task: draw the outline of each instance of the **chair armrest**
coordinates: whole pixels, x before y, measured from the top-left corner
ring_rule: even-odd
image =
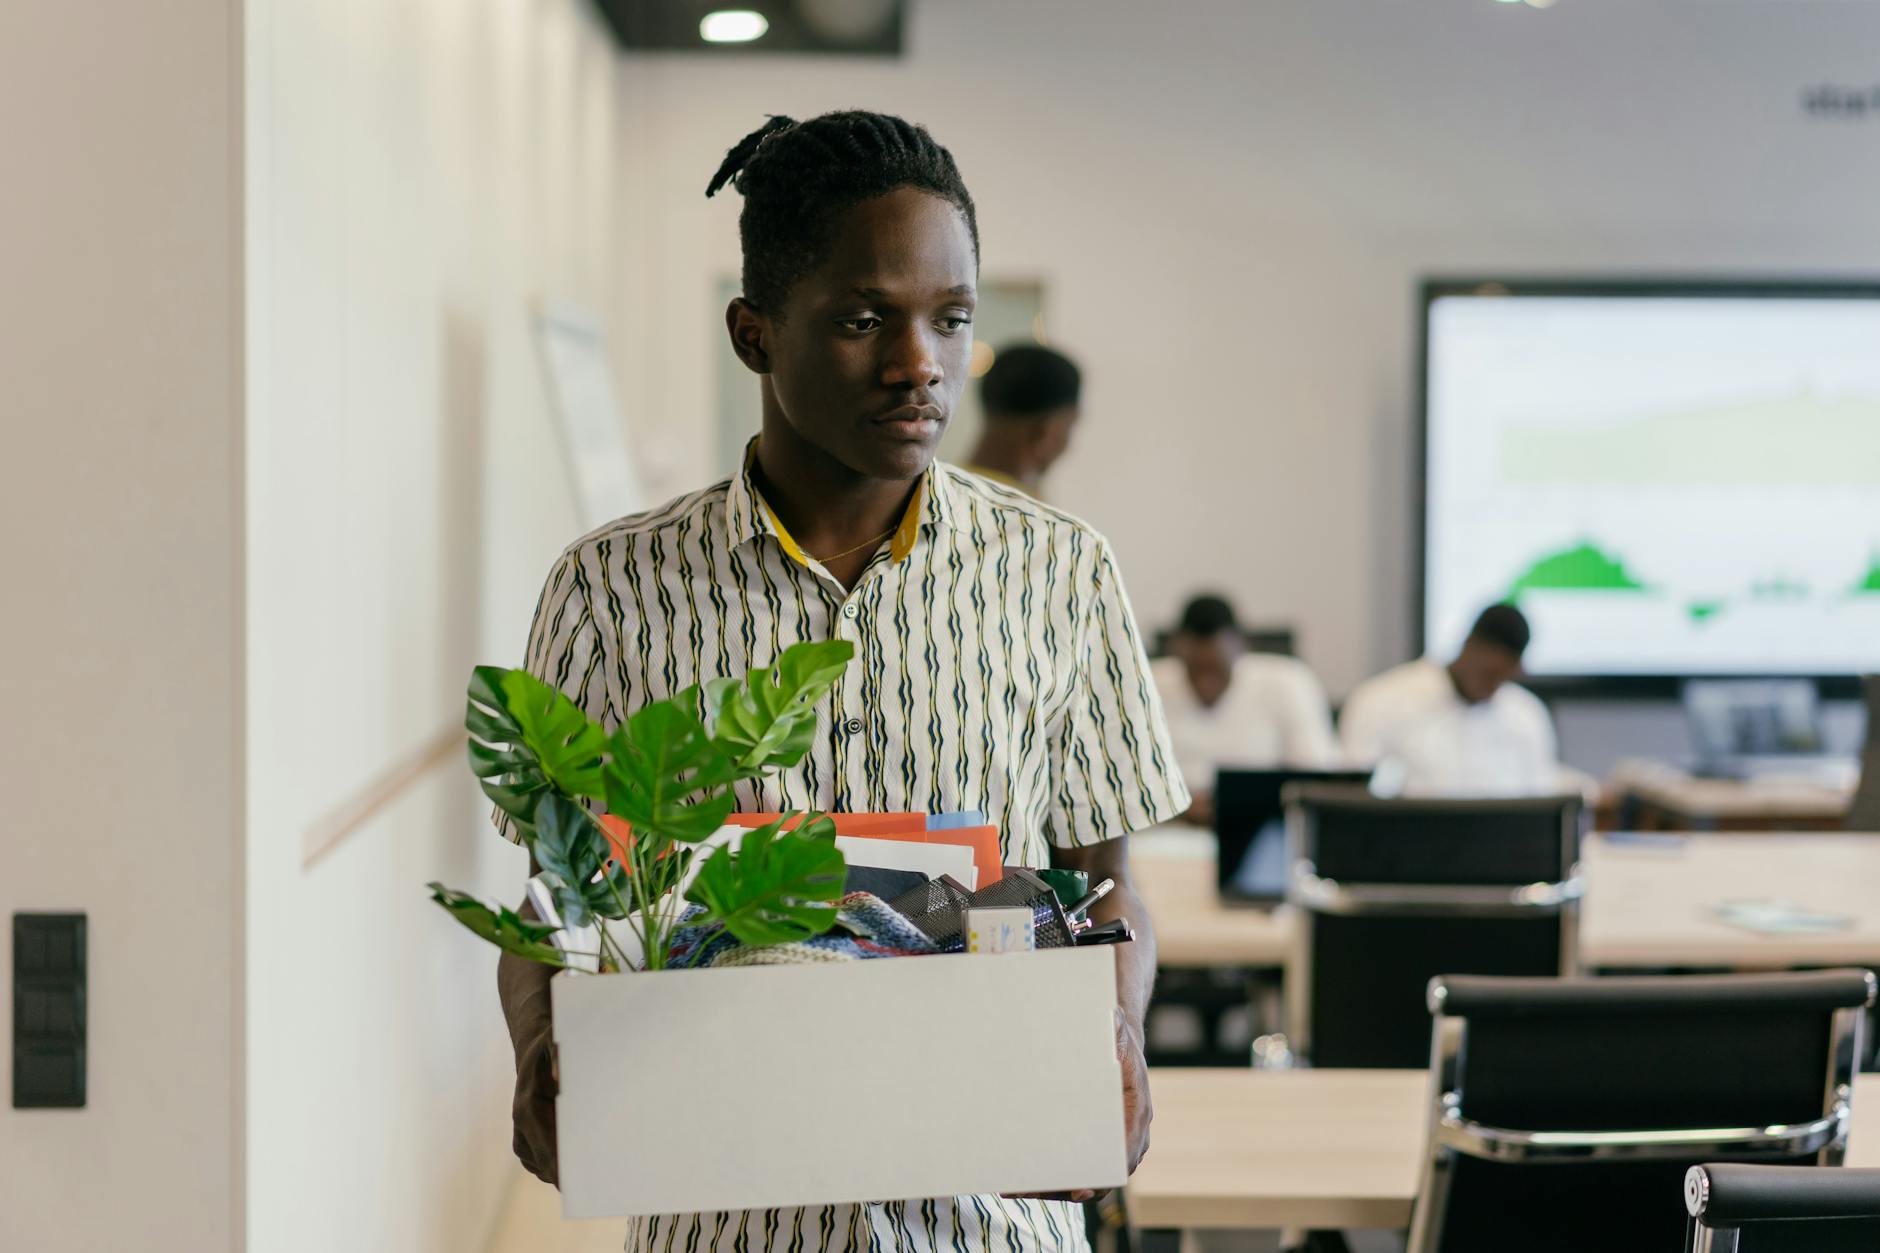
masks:
[[[1445,1112],[1434,1128],[1434,1140],[1443,1147],[1482,1160],[1509,1161],[1637,1160],[1689,1159],[1694,1156],[1769,1157],[1798,1157],[1818,1153],[1846,1135],[1851,1113],[1847,1102],[1838,1102],[1831,1114],[1809,1123],[1751,1128],[1551,1132],[1508,1129],[1475,1122],[1460,1116],[1454,1092],[1444,1095]]]
[[[1772,1166],[1724,1163],[1694,1166],[1686,1173],[1685,1190],[1686,1210],[1704,1226],[1730,1228],[1759,1223],[1791,1220],[1845,1218],[1880,1218],[1880,1170],[1809,1166]]]

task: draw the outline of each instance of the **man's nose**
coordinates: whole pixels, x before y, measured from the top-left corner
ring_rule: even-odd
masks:
[[[897,388],[919,389],[936,388],[943,380],[943,371],[933,334],[918,321],[908,323],[888,344],[883,358],[881,379],[884,385]]]

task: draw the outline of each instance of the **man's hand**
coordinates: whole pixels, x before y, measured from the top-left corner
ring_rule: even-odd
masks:
[[[512,1106],[513,1128],[512,1146],[519,1160],[530,1172],[551,1185],[558,1185],[557,1131],[555,1098],[559,1090],[550,1028],[545,1022],[538,1036],[520,1045],[516,1053],[517,1074]]]
[[[1150,1130],[1153,1114],[1141,1025],[1130,1021],[1119,1008],[1117,1015],[1117,1050],[1122,1073],[1128,1170],[1132,1176],[1149,1148]]]

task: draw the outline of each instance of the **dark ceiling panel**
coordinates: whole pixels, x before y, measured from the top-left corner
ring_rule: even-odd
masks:
[[[898,57],[902,53],[906,11],[909,0],[594,0],[621,47],[639,51],[667,51],[739,56],[815,53]],[[728,9],[748,9],[762,14],[770,22],[768,32],[755,42],[735,44],[709,44],[700,37],[700,22],[708,13]]]

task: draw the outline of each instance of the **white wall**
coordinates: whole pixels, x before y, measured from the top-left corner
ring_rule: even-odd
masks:
[[[585,0],[249,0],[250,518],[250,1248],[275,1253],[342,1249],[457,1252],[481,1248],[513,1171],[508,1120],[511,1060],[494,988],[495,954],[427,902],[427,879],[516,900],[526,863],[491,831],[458,747],[425,769],[425,749],[461,725],[464,684],[475,662],[515,663],[549,561],[578,531],[527,323],[535,299],[574,300],[606,315],[614,286],[617,59]],[[391,799],[324,858],[303,865],[303,840],[389,782]],[[395,782],[401,762],[419,766],[413,782]]]
[[[240,1235],[242,811],[239,156],[240,38],[237,7],[223,0],[104,6],[11,0],[0,7],[0,338],[0,673],[0,793],[6,797],[0,853],[0,968],[11,982],[11,916],[15,911],[80,910],[89,916],[88,1105],[76,1110],[0,1110],[0,1246],[39,1253],[238,1248]],[[10,1028],[0,1038],[0,1075],[11,1075]]]
[[[1141,614],[1164,622],[1199,584],[1226,586],[1250,618],[1296,620],[1304,650],[1336,692],[1410,650],[1415,279],[1430,272],[1880,272],[1880,124],[1809,120],[1799,105],[1806,86],[1872,82],[1880,5],[1844,0],[1565,0],[1544,11],[1485,0],[1139,3],[1135,0],[932,0],[915,6],[907,60],[638,58],[622,115],[634,205],[643,212],[649,239],[629,260],[631,417],[675,442],[673,492],[721,472],[710,437],[712,354],[726,351],[711,283],[736,268],[736,196],[707,204],[700,193],[725,149],[772,111],[802,117],[837,106],[883,108],[926,123],[957,156],[979,206],[986,273],[1043,276],[1052,337],[1088,365],[1087,420],[1049,492],[1112,536]]]

